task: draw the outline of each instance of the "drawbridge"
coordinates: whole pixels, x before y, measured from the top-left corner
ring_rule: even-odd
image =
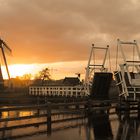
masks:
[[[119,87],[120,92],[119,96],[125,99],[126,100],[133,100],[135,101],[140,99],[140,52],[137,41],[135,40],[131,42],[128,42],[122,41],[118,39],[117,44],[117,59],[116,64],[121,58],[121,62],[119,65],[118,70],[114,72],[114,76],[117,82],[117,86]],[[120,53],[120,57],[119,55]]]
[[[89,59],[86,70],[85,83],[85,92],[87,92],[88,96],[89,94],[91,98],[100,99],[108,99],[108,94],[111,82],[112,82],[112,78],[111,67],[107,66],[112,64],[110,64],[110,59],[109,46],[107,45],[106,47],[94,46],[94,44],[92,44],[92,46],[90,54]],[[107,60],[109,60],[108,64],[107,61]],[[111,69],[108,69],[109,68]]]
[[[110,82],[112,79],[112,73],[109,73],[107,68],[105,67],[107,62],[106,60],[109,55],[109,46],[105,47],[97,47],[92,44],[92,46],[88,62],[86,70],[85,82],[84,85],[69,86],[67,85],[54,85],[34,86],[34,85],[29,87],[29,93],[30,95],[41,96],[53,96],[72,97],[85,97],[90,96],[92,89],[92,92],[97,93],[95,94],[100,96],[103,92],[107,92],[108,88],[109,88]],[[96,57],[100,57],[100,64],[98,60],[98,62],[95,61],[99,59]],[[103,52],[98,54],[96,51]],[[107,80],[108,82],[105,81]],[[94,84],[94,88],[93,86]]]

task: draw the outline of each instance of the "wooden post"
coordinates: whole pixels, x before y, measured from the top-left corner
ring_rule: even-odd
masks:
[[[79,105],[75,105],[75,109],[79,110],[78,109],[80,108]]]
[[[45,105],[47,103],[47,99],[45,95]]]
[[[124,108],[125,114],[124,115],[126,119],[127,117],[127,120],[130,116],[130,106],[129,102],[125,102],[125,104]]]
[[[37,109],[37,114],[39,117],[40,113],[40,109]]]
[[[38,95],[37,99],[37,103],[39,106],[40,102],[40,97]]]
[[[140,118],[140,102],[138,102],[138,118]]]
[[[51,135],[51,103],[48,103],[47,110],[47,131],[48,135]]]

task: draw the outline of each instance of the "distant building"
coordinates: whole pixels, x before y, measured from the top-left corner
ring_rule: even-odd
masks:
[[[51,81],[53,80],[48,80],[44,81],[44,84],[42,85],[36,84],[32,84],[34,85],[29,86],[29,93],[30,95],[39,96],[57,96],[74,97],[80,97],[87,96],[87,95],[84,90],[83,86],[80,81],[78,77],[65,77],[65,78],[61,80]]]
[[[9,87],[10,86],[10,88],[23,88],[27,87],[33,83],[33,80],[22,80],[18,78],[11,78],[10,81],[10,85],[9,84],[9,80],[7,79],[4,80],[4,85],[5,87]]]
[[[65,77],[63,81],[63,85],[75,86],[80,84],[81,83],[78,77]]]
[[[75,86],[80,84],[81,83],[78,77],[65,77],[64,79],[56,80],[45,80],[42,85],[42,80],[40,79],[36,79],[33,83],[33,85],[40,86],[57,86],[55,85],[60,86]]]

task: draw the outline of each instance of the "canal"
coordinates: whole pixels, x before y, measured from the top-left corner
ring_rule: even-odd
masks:
[[[1,121],[0,124],[0,139],[3,140],[47,140],[100,140],[136,140],[140,139],[140,119],[138,115],[134,111],[134,114],[128,115],[126,114],[119,117],[116,114],[110,115],[103,111],[101,111],[94,113],[90,113],[87,117],[83,117],[83,115],[81,114],[61,114],[52,116],[52,119],[54,123],[52,125],[52,129],[51,133],[48,133],[47,128],[47,124],[46,122],[47,118],[42,115],[44,117],[38,117],[23,119],[8,121]],[[22,117],[31,116],[37,113],[36,111],[11,111],[9,112],[3,112],[1,115],[1,119],[10,118],[14,118],[15,116]],[[39,114],[44,114],[47,113],[43,111]],[[24,125],[26,124],[35,124],[33,125]],[[16,126],[22,126],[20,127],[14,127]],[[62,120],[60,121],[55,121],[57,120]]]

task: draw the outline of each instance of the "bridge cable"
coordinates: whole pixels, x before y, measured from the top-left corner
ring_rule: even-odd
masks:
[[[110,48],[108,51],[109,61],[109,65],[110,71],[111,73],[111,65],[110,52]]]
[[[118,49],[118,44],[117,42],[117,46],[116,55],[116,69],[115,70],[117,71],[118,59],[118,51],[119,47]]]
[[[135,46],[133,44],[133,63],[132,72],[134,72],[134,60],[135,50]]]

